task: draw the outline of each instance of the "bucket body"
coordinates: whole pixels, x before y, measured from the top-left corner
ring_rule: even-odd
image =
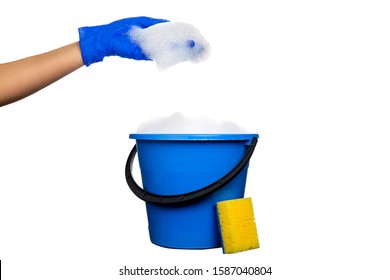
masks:
[[[243,157],[252,138],[259,136],[256,134],[130,134],[130,138],[135,139],[138,153],[138,157],[144,191],[161,195],[176,195],[196,191],[218,180],[232,170]],[[201,199],[181,205],[162,205],[154,203],[146,202],[146,206],[149,228],[150,239],[152,243],[163,247],[189,249],[202,249],[220,247],[221,245],[218,229],[217,217],[215,211],[215,204],[219,201],[244,197],[245,185],[249,162],[244,167],[237,176],[221,189]]]

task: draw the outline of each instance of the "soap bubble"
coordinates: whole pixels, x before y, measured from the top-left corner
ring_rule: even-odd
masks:
[[[210,54],[210,46],[208,42],[195,27],[189,24],[181,22],[163,22],[143,29],[138,27],[134,27],[128,32],[131,39],[137,43],[148,57],[155,61],[157,66],[160,70],[164,70],[179,63],[187,61],[197,63],[206,60]]]

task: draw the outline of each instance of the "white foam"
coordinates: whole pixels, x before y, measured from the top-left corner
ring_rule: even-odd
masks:
[[[140,124],[137,130],[137,133],[144,134],[236,134],[249,133],[244,128],[235,123],[231,121],[217,121],[204,116],[195,116],[191,117],[182,115],[181,113],[177,112],[167,117],[161,118],[157,118],[151,119]]]
[[[206,60],[210,54],[210,46],[208,42],[195,27],[187,23],[179,22],[166,22],[153,25],[147,28],[142,29],[134,26],[129,32],[129,36],[138,44],[147,56],[156,62],[157,66],[160,70],[164,70],[179,63],[187,61],[194,62],[200,62]]]

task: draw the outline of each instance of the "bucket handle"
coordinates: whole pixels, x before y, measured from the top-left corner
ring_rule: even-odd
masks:
[[[222,177],[222,178],[207,186],[198,190],[186,193],[175,195],[161,195],[148,192],[137,185],[132,175],[132,168],[137,149],[135,144],[129,155],[126,163],[125,172],[126,180],[128,185],[131,190],[137,197],[146,202],[157,204],[170,205],[178,204],[182,204],[194,201],[204,197],[222,188],[226,185],[237,176],[246,165],[249,161],[253,153],[257,143],[257,138],[253,137],[245,154],[238,164],[226,175]]]

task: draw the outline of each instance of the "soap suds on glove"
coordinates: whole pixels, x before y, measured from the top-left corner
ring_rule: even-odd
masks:
[[[143,29],[138,27],[133,27],[129,32],[129,36],[140,46],[142,50],[148,57],[156,62],[158,69],[163,70],[182,62],[188,61],[196,63],[206,60],[210,54],[210,46],[208,42],[195,27],[189,24],[181,22],[163,22]]]
[[[249,133],[244,128],[235,123],[231,121],[217,121],[209,118],[205,116],[185,116],[178,112],[166,117],[160,118],[156,118],[152,119],[140,124],[137,130],[137,133],[144,134],[242,134]]]

